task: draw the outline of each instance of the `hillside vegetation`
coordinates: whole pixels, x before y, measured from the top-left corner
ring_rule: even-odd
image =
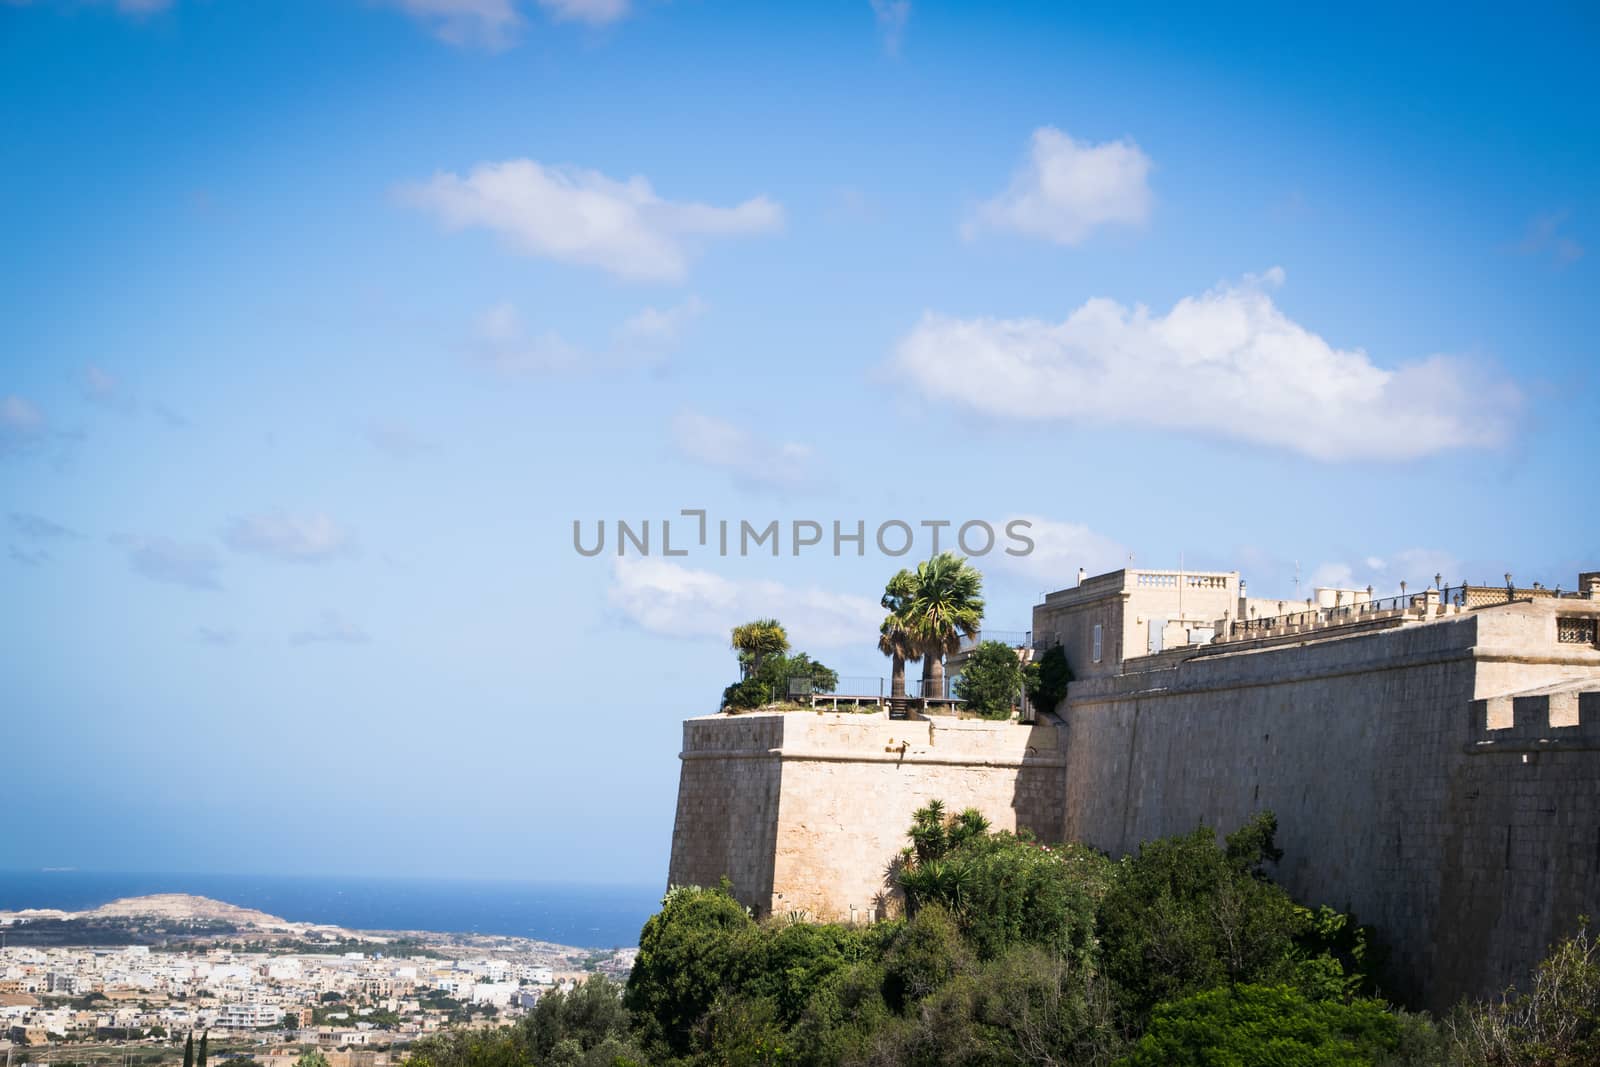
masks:
[[[1048,845],[1012,833],[991,833],[980,812],[949,815],[937,803],[918,812],[892,878],[905,914],[866,926],[815,923],[798,914],[756,922],[725,886],[673,888],[642,931],[638,959],[625,988],[596,976],[570,993],[550,995],[519,1025],[498,1031],[450,1032],[418,1043],[411,1067],[583,1067],[796,1065],[800,1067],[998,1067],[1023,1064],[1149,1067],[1172,1065],[1355,1067],[1365,1065],[1577,1067],[1600,1062],[1600,959],[1584,929],[1556,948],[1522,995],[1460,1008],[1443,1020],[1399,1010],[1382,996],[1382,949],[1352,915],[1297,904],[1266,875],[1277,858],[1275,819],[1266,813],[1220,842],[1209,829],[1147,843],[1138,854],[1116,862],[1081,845]]]

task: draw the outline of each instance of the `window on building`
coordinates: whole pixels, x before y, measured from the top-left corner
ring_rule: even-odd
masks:
[[[1097,663],[1101,662],[1102,657],[1103,639],[1103,629],[1102,624],[1097,623],[1093,625],[1092,642],[1092,656],[1093,662]]]

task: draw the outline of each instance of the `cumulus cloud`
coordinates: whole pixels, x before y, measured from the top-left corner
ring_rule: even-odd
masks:
[[[331,518],[323,514],[296,516],[280,512],[234,518],[221,535],[224,541],[234,551],[254,554],[291,563],[315,563],[324,562],[355,551],[352,537]]]
[[[207,545],[181,542],[163,537],[122,537],[114,540],[127,548],[129,566],[136,573],[153,581],[210,591],[221,587],[218,579],[219,561],[213,549]]]
[[[725,642],[732,627],[753,617],[781,617],[795,647],[805,648],[858,646],[874,641],[883,612],[876,599],[761,580],[737,580],[653,558],[616,559],[608,597],[611,604],[635,624],[648,631],[670,637],[719,639]]]
[[[126,386],[119,378],[98,365],[88,364],[79,377],[79,391],[85,400],[104,408],[126,414],[135,410],[136,403]]]
[[[910,17],[912,6],[910,0],[869,0],[880,32],[883,38],[885,50],[891,55],[898,55],[905,29]]]
[[[705,313],[705,304],[695,296],[686,301],[666,308],[647,307],[625,319],[614,332],[614,343],[620,349],[627,351],[658,351],[676,345],[687,328]]]
[[[363,435],[372,446],[392,459],[403,461],[412,460],[437,450],[438,444],[407,423],[390,421],[370,424],[363,429]]]
[[[626,17],[630,10],[630,3],[626,0],[538,0],[539,5],[556,21],[574,21],[596,26],[606,25]]]
[[[425,25],[439,39],[458,46],[482,48],[489,51],[500,51],[515,44],[523,25],[523,19],[512,0],[387,0],[391,4]]]
[[[237,643],[238,635],[234,629],[225,627],[198,626],[196,632],[196,638],[203,644],[220,647],[230,647]]]
[[[1369,556],[1324,562],[1311,570],[1307,588],[1325,587],[1351,589],[1363,589],[1370,586],[1378,598],[1399,594],[1400,581],[1405,581],[1409,590],[1422,590],[1432,584],[1437,573],[1445,585],[1457,585],[1463,580],[1463,562],[1451,553],[1435,549],[1412,548],[1381,556]]]
[[[812,449],[801,443],[771,441],[733,423],[694,411],[683,411],[675,417],[671,426],[671,437],[678,452],[686,458],[710,467],[728,472],[736,482],[747,486],[795,490],[805,489],[815,484]]]
[[[46,421],[42,413],[28,401],[16,395],[0,396],[0,456],[18,454],[34,447],[45,438],[47,431]]]
[[[527,158],[479,165],[465,176],[440,172],[429,181],[402,187],[402,199],[435,214],[448,231],[482,228],[498,234],[510,247],[524,254],[602,269],[629,281],[681,281],[685,276],[697,240],[769,233],[782,228],[783,209],[762,195],[730,207],[661,199],[642,175],[619,181],[598,172],[570,166],[547,166]]]
[[[13,534],[25,539],[41,542],[55,542],[80,536],[74,530],[41,516],[30,513],[13,511],[8,514],[8,524]]]
[[[1501,446],[1512,433],[1523,401],[1517,388],[1460,359],[1437,355],[1387,369],[1374,363],[1363,349],[1340,349],[1285,316],[1267,292],[1284,280],[1282,269],[1181,299],[1165,316],[1103,298],[1091,299],[1059,323],[1032,319],[957,318],[930,312],[898,344],[890,367],[925,395],[998,417],[1075,421],[1187,431],[1291,450],[1322,460],[1406,460],[1454,448]]]
[[[1577,240],[1563,231],[1569,216],[1567,210],[1540,214],[1530,221],[1516,249],[1520,254],[1552,259],[1557,266],[1565,266],[1581,258],[1585,250]]]
[[[1127,546],[1080,523],[1024,514],[1012,517],[1030,522],[1030,528],[1019,531],[1034,541],[1034,548],[1027,556],[1012,556],[998,550],[983,559],[982,563],[1028,576],[1057,590],[1075,584],[1078,568],[1083,567],[1091,576],[1129,566],[1130,551]],[[997,531],[1005,530],[1005,520],[991,523]]]
[[[77,538],[78,534],[69,528],[39,515],[13,511],[8,514],[7,523],[12,536],[26,544],[12,543],[8,545],[8,554],[13,561],[30,566],[38,566],[50,561],[53,557],[52,549],[61,542]]]
[[[339,612],[329,609],[323,611],[315,623],[290,635],[290,643],[297,646],[316,644],[365,644],[371,639],[366,631],[359,625],[343,617]]]
[[[1016,171],[1007,190],[980,205],[962,229],[968,239],[988,230],[1009,231],[1066,245],[1078,245],[1097,228],[1109,225],[1142,225],[1149,219],[1152,197],[1147,181],[1152,161],[1133,141],[1125,139],[1097,144],[1078,141],[1054,127],[1042,127],[1033,133],[1028,160]]]
[[[553,330],[533,331],[526,325],[519,309],[511,302],[501,302],[484,311],[476,324],[476,351],[484,364],[497,372],[513,376],[579,373],[622,369],[659,362],[675,346],[688,326],[704,312],[704,304],[692,296],[688,301],[666,308],[647,307],[622,322],[613,332],[608,346],[591,348],[575,344]]]

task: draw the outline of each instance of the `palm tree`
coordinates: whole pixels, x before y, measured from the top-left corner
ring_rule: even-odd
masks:
[[[775,619],[767,618],[752,621],[733,627],[731,634],[731,647],[737,652],[741,668],[741,677],[748,677],[758,671],[767,656],[786,652],[790,646],[785,628]]]
[[[967,560],[952,552],[944,552],[918,565],[913,579],[915,588],[905,612],[907,626],[923,658],[923,698],[944,698],[943,656],[959,652],[962,636],[970,637],[979,630],[984,607],[981,596],[982,576]]]
[[[906,612],[915,589],[915,577],[909,570],[902,569],[888,581],[881,601],[883,608],[889,612],[880,627],[879,650],[892,659],[891,699],[897,701],[905,699],[905,667],[908,660],[916,659],[919,654],[917,645],[907,625]]]

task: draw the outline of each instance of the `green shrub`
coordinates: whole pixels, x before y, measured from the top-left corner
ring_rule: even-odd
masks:
[[[1218,848],[1213,830],[1203,827],[1189,834],[1145,843],[1137,855],[1120,860],[1100,910],[1099,925],[1105,970],[1121,987],[1124,1005],[1136,1021],[1144,1018],[1155,1005],[1227,983],[1285,981],[1294,972],[1295,937],[1303,932],[1305,919],[1284,891],[1260,875],[1261,864],[1278,854],[1272,841],[1276,823],[1271,813],[1264,813],[1227,839],[1227,848]]]
[[[1043,655],[1025,668],[1025,680],[1028,696],[1034,708],[1040,712],[1053,712],[1061,700],[1065,699],[1072,674],[1062,647],[1058,644],[1048,649]]]
[[[1368,1067],[1399,1043],[1399,1024],[1380,1001],[1360,1000],[1351,1003],[1309,1000],[1291,987],[1246,984],[1209,990],[1156,1008],[1148,1029],[1119,1067],[1282,1067]]]
[[[982,641],[974,648],[956,680],[955,695],[965,703],[967,709],[989,719],[1008,719],[1023,690],[1023,668],[1017,654],[1010,646],[998,641]]]
[[[891,1008],[901,1010],[929,995],[957,975],[972,971],[973,959],[956,922],[944,908],[935,902],[924,905],[904,926],[886,952],[884,962],[884,995]]]
[[[641,934],[639,952],[627,984],[624,1003],[633,1012],[648,1045],[680,1056],[690,1052],[693,1032],[703,1016],[745,966],[746,957],[756,948],[757,928],[746,910],[726,888],[676,887],[666,894],[660,911],[646,922]]]

